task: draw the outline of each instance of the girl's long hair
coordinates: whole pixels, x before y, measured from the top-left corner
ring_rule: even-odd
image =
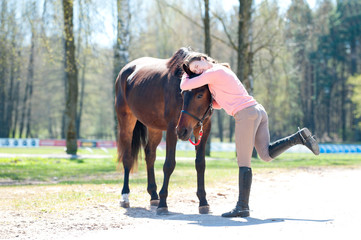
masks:
[[[189,69],[189,65],[194,61],[201,61],[201,59],[202,57],[209,62],[216,64],[219,64],[228,68],[231,69],[229,63],[219,63],[214,59],[208,56],[207,54],[195,52],[196,53],[191,54],[184,62],[184,63]]]

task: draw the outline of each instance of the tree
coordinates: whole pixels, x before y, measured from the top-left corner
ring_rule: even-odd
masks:
[[[19,88],[20,74],[21,58],[20,58],[22,42],[22,35],[16,13],[18,4],[15,2],[10,3],[6,1],[1,1],[0,4],[0,127],[0,137],[8,138],[13,133],[16,127],[16,123],[17,105],[19,96],[18,92]]]
[[[205,53],[210,56],[211,56],[211,44],[210,25],[209,6],[209,0],[204,0],[204,13],[203,17],[204,29],[204,45]],[[211,148],[211,132],[208,140],[206,148],[206,156],[210,156]],[[219,111],[217,111],[217,116],[219,116]]]
[[[299,74],[299,99],[303,114],[303,121],[301,124],[311,129],[312,132],[315,128],[314,123],[314,76],[312,73],[312,67],[309,61],[308,55],[311,51],[311,44],[312,14],[311,10],[305,0],[293,0],[287,12],[287,19],[286,32],[289,44],[289,47],[294,56],[294,64]]]
[[[79,60],[78,68],[80,73],[80,88],[77,115],[76,126],[77,132],[77,136],[81,138],[81,119],[83,114],[83,110],[85,93],[86,77],[85,77],[87,69],[89,59],[88,58],[90,50],[89,41],[89,36],[91,32],[90,21],[89,7],[87,3],[80,0],[79,3],[79,23],[77,41],[77,56]]]
[[[65,74],[66,80],[68,84],[66,104],[66,149],[67,154],[77,154],[77,144],[76,123],[77,107],[78,89],[77,68],[75,58],[75,48],[73,28],[73,0],[63,0],[64,25],[65,39],[65,47],[64,45],[65,53]]]
[[[258,7],[253,15],[252,26],[252,37],[251,48],[253,53],[253,60],[252,73],[254,84],[254,95],[258,102],[264,106],[268,113],[271,139],[279,138],[296,130],[299,122],[301,111],[298,107],[298,100],[297,96],[298,88],[296,74],[291,60],[293,56],[288,49],[285,43],[284,35],[285,29],[285,22],[276,2],[264,1]]]
[[[205,53],[210,56],[211,54],[211,42],[210,25],[210,16],[209,11],[210,13],[209,6],[209,0],[204,0],[204,14],[203,18],[204,28],[204,43]]]
[[[5,125],[5,114],[6,84],[6,74],[5,74],[7,66],[7,55],[5,51],[7,49],[5,44],[7,43],[6,38],[6,34],[5,30],[6,25],[5,22],[7,11],[7,5],[6,1],[2,1],[1,5],[0,20],[0,53],[0,125],[3,126]],[[6,133],[3,131],[5,130],[2,126],[0,129],[0,137],[5,137]]]
[[[352,94],[351,98],[355,105],[355,117],[360,118],[361,116],[361,75],[357,75],[359,76],[350,76],[347,81],[348,81],[348,84],[352,86]],[[358,127],[361,127],[361,122],[358,122]]]
[[[116,41],[113,49],[114,55],[113,60],[114,58],[113,73],[113,84],[118,76],[120,70],[129,62],[129,50],[130,34],[129,30],[131,17],[130,10],[129,0],[117,0],[117,32]],[[114,135],[117,136],[117,118],[115,108],[113,113],[114,119]],[[115,96],[115,83],[113,86],[113,102],[114,104]]]
[[[27,77],[26,91],[25,96],[26,94],[26,99],[24,96],[24,103],[23,115],[22,123],[24,120],[24,116],[26,110],[26,130],[25,134],[26,138],[32,137],[31,136],[31,123],[32,101],[34,77],[35,65],[34,61],[36,36],[36,27],[35,29],[37,19],[36,8],[37,10],[36,3],[37,2],[33,2],[31,3],[29,20],[31,32],[31,41],[29,61]],[[20,132],[20,138],[22,134],[22,133],[21,129]]]
[[[320,27],[312,37],[316,43],[308,57],[311,64],[312,74],[314,80],[314,101],[316,110],[314,120],[317,132],[320,132],[326,141],[344,141],[358,138],[360,130],[357,124],[358,119],[352,111],[356,106],[351,103],[350,98],[350,90],[347,85],[347,78],[351,75],[356,75],[358,70],[357,65],[360,57],[356,54],[358,50],[356,42],[360,37],[360,31],[358,26],[361,21],[361,3],[360,1],[338,1],[335,7],[331,4],[329,0],[324,0],[320,5],[315,16],[315,24]]]
[[[251,42],[249,41],[250,33],[251,22],[252,12],[252,0],[239,0],[238,23],[238,35],[237,58],[237,75],[243,83],[248,91],[252,96],[253,92],[253,86],[251,73],[252,73],[252,58],[253,53],[251,51],[250,46]]]

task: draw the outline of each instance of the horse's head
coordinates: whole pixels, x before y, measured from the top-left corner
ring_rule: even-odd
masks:
[[[185,141],[189,139],[193,129],[202,124],[204,120],[212,114],[212,97],[207,84],[201,87],[194,89],[182,92],[183,101],[183,105],[181,114],[176,128],[177,132],[178,138]],[[198,75],[193,74],[184,64],[183,69],[191,78]]]

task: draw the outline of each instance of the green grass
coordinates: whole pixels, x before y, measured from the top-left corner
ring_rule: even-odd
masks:
[[[84,149],[79,149],[79,154],[108,154],[110,156],[103,159],[84,159],[80,160],[64,159],[53,159],[37,157],[24,157],[0,158],[0,181],[14,180],[23,181],[38,181],[46,183],[55,182],[65,184],[90,183],[95,184],[114,183],[118,184],[122,182],[123,174],[117,170],[116,153],[115,149],[112,149],[107,153],[99,149],[94,149],[92,153]],[[361,166],[361,154],[323,154],[316,156],[309,154],[295,154],[285,153],[270,163],[264,162],[259,159],[252,159],[252,167],[256,169],[279,168],[318,167],[327,166]],[[233,176],[237,171],[237,166],[235,153],[219,152],[212,152],[211,158],[207,160],[206,176],[208,182],[213,182],[220,181],[228,176]],[[187,152],[177,151],[177,158],[180,159],[186,157],[190,160],[177,160],[176,168],[172,176],[172,184],[193,185],[196,181],[196,173],[194,164],[195,152]],[[0,153],[47,154],[55,153],[60,154],[64,153],[63,148],[28,148],[24,149],[12,148],[0,148]],[[146,184],[146,168],[144,160],[139,162],[138,171],[131,176],[131,180],[132,184]],[[158,183],[163,182],[163,167],[165,152],[159,150],[157,156],[161,159],[156,161],[155,168]]]
[[[65,148],[63,147],[45,147],[25,148],[18,147],[16,148],[0,148],[0,153],[17,154],[66,154],[65,152]],[[78,154],[102,154],[100,155],[109,154],[116,154],[116,149],[107,149],[108,153],[98,148],[91,148],[89,151],[89,148],[78,148]]]
[[[6,178],[14,180],[28,180],[47,181],[70,178],[79,178],[91,175],[103,174],[109,172],[115,171],[115,167],[114,161],[110,160],[88,159],[81,160],[59,159],[26,158],[22,158],[20,159],[17,158],[13,159],[0,159],[0,178]]]

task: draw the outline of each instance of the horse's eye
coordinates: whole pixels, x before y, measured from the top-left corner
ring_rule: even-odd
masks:
[[[203,94],[198,94],[200,95],[197,95],[198,100],[199,99],[203,97]]]

